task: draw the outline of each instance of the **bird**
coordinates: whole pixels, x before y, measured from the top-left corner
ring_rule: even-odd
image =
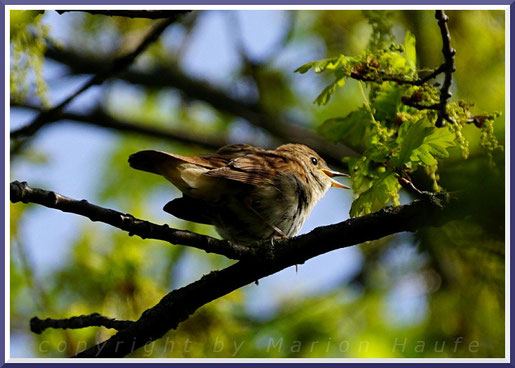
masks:
[[[282,145],[273,150],[267,150],[247,144],[233,144],[224,146],[213,153],[194,157],[154,150],[143,150],[129,156],[129,164],[132,168],[160,175],[169,181],[182,192],[182,197],[174,199],[166,204],[163,210],[180,219],[214,226],[221,237],[237,244],[248,245],[262,241],[295,236],[299,232],[315,205],[331,187],[350,189],[349,187],[336,181],[333,177],[350,175],[331,170],[323,159],[313,150],[305,145],[288,143]]]

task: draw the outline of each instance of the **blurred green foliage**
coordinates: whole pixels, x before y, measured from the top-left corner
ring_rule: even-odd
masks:
[[[459,219],[440,227],[427,227],[411,237],[393,236],[359,246],[364,262],[355,277],[309,298],[294,297],[284,300],[274,314],[260,319],[245,308],[247,294],[241,289],[205,306],[163,338],[131,354],[136,357],[503,357],[505,344],[505,243],[504,152],[494,149],[490,160],[481,148],[481,142],[504,142],[505,62],[504,11],[448,11],[452,46],[457,49],[452,101],[466,100],[468,110],[501,113],[487,128],[488,141],[475,126],[466,125],[459,129],[465,140],[461,141],[453,128],[435,129],[430,118],[401,104],[402,94],[414,93],[387,81],[363,92],[359,82],[346,79],[351,68],[378,63],[397,76],[416,77],[416,70],[432,68],[442,62],[440,34],[432,11],[361,12],[357,11],[298,11],[294,32],[278,52],[299,49],[313,42],[317,54],[287,65],[271,61],[250,67],[243,62],[233,73],[234,84],[247,84],[261,107],[277,115],[299,114],[329,140],[342,142],[363,154],[358,158],[346,159],[353,171],[356,198],[351,214],[356,215],[374,210],[398,198],[400,187],[394,172],[407,167],[421,189],[431,188],[435,183],[468,199]],[[12,333],[30,340],[34,356],[66,358],[114,333],[101,327],[78,330],[47,330],[36,336],[27,330],[31,316],[62,318],[96,312],[120,319],[136,319],[177,284],[186,259],[197,259],[207,270],[224,267],[232,263],[223,257],[191,249],[132,237],[103,225],[83,220],[80,231],[69,245],[72,250],[64,266],[42,276],[34,271],[39,267],[24,250],[24,234],[19,230],[36,205],[11,204],[10,316]],[[187,154],[201,153],[199,148],[175,142],[116,134],[109,157],[102,162],[103,172],[94,189],[96,196],[89,201],[121,209],[138,217],[215,236],[211,227],[177,221],[150,205],[152,197],[177,194],[168,184],[155,177],[132,171],[126,163],[128,155],[145,147]],[[131,87],[121,82],[103,85],[105,106],[114,116],[136,118],[141,124],[166,126],[171,121],[187,122],[173,127],[206,133],[214,132],[229,135],[242,124],[240,120],[216,111],[207,104],[189,100],[175,90],[157,90],[143,86]],[[26,93],[44,96],[41,67],[45,34],[40,15],[30,12],[11,13],[11,48],[11,99],[23,99]],[[152,21],[78,14],[66,47],[80,44],[81,51],[113,55],[128,49]],[[210,12],[200,12],[194,20],[173,26],[182,33],[182,44],[173,48],[159,41],[138,61],[137,67],[147,71],[155,64],[179,68],[182,49],[187,47],[199,21]],[[403,291],[405,285],[415,285],[418,302],[411,308],[412,318],[400,316],[397,307],[411,296]],[[311,77],[292,73],[296,66],[309,62],[299,70],[332,71],[311,79],[307,89],[300,79]],[[33,70],[37,83],[26,91],[26,72]],[[250,130],[251,138],[264,137],[272,139],[266,130]],[[388,159],[391,166],[375,165]],[[463,160],[462,151],[467,150],[468,160]],[[133,96],[124,92],[137,89]],[[315,99],[321,106],[310,104]]]
[[[12,101],[20,101],[25,98],[30,89],[34,89],[42,104],[47,108],[50,104],[47,94],[47,86],[43,74],[43,58],[48,38],[48,28],[42,24],[41,19],[43,11],[32,11],[10,10],[10,53],[11,57],[10,80],[10,92]]]

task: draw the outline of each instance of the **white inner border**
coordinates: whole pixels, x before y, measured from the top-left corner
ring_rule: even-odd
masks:
[[[261,362],[278,363],[335,363],[339,362],[358,363],[510,363],[510,358],[510,215],[510,9],[509,5],[324,5],[142,5],[5,5],[5,140],[5,205],[5,338],[5,361],[9,363],[104,363],[108,362],[117,363],[161,363],[165,362],[190,363],[221,363],[225,362],[230,363],[244,362],[249,363]],[[71,10],[75,9],[116,10],[135,10],[139,9],[152,10],[305,10],[358,10],[365,9],[394,10],[433,10],[436,8],[446,10],[505,10],[505,79],[506,83],[505,100],[505,244],[505,358],[347,358],[229,358],[124,358],[114,359],[30,358],[10,358],[10,268],[10,233],[10,212],[9,189],[7,184],[10,180],[9,124],[10,120],[10,88],[9,83],[10,41],[9,15],[11,10]]]

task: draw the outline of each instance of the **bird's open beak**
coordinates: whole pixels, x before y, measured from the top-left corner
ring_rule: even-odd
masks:
[[[332,187],[336,187],[346,189],[351,189],[351,188],[347,186],[340,183],[332,178],[337,176],[341,176],[350,177],[350,175],[328,169],[321,169],[320,171],[331,179]]]

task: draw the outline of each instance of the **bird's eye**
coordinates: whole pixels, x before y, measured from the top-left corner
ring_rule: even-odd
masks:
[[[315,165],[319,164],[318,163],[318,160],[314,157],[311,157],[311,162]]]

